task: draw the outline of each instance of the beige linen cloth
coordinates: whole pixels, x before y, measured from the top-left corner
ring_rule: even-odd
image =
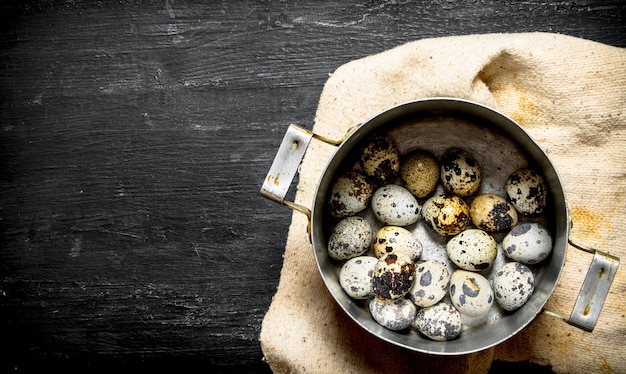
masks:
[[[420,98],[443,96],[470,99],[493,107],[513,118],[545,149],[561,176],[574,224],[571,236],[578,241],[621,258],[626,259],[626,193],[626,50],[568,36],[543,33],[471,35],[420,40],[345,64],[332,73],[322,92],[313,130],[318,134],[338,139],[352,126],[393,105]],[[288,236],[279,286],[263,322],[260,339],[265,358],[275,373],[364,373],[423,372],[486,373],[493,360],[515,361],[528,360],[550,366],[556,373],[626,373],[626,265],[621,264],[595,329],[590,334],[542,312],[524,331],[495,347],[472,355],[448,357],[420,354],[396,347],[368,334],[352,321],[331,298],[317,270],[307,232],[307,218],[302,214],[294,212]],[[563,272],[556,289],[547,303],[546,309],[569,316],[593,255],[569,247]],[[334,151],[332,146],[313,140],[302,163],[296,202],[312,207],[313,194],[324,167]]]

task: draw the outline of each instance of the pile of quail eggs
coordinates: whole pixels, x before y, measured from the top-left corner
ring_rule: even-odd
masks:
[[[353,299],[367,302],[372,318],[381,325],[391,330],[414,329],[432,340],[445,341],[458,337],[462,333],[464,319],[483,316],[493,308],[500,308],[506,312],[515,311],[528,301],[534,290],[534,276],[532,266],[544,260],[552,250],[552,236],[544,224],[519,218],[541,216],[546,208],[547,187],[541,173],[527,167],[513,172],[506,181],[506,196],[479,192],[484,176],[479,160],[462,148],[449,148],[440,159],[420,148],[402,156],[391,138],[382,133],[369,136],[360,147],[356,166],[338,176],[331,187],[327,206],[336,223],[331,229],[328,241],[328,255],[340,265],[339,279],[342,289]],[[410,229],[421,220],[438,236],[445,238],[445,248],[439,249],[452,264],[452,268],[442,261],[422,258],[423,243]],[[499,250],[496,233],[507,261],[494,264]],[[372,225],[365,217],[365,212],[375,217],[376,225]],[[486,269],[493,269],[489,278],[480,273]]]

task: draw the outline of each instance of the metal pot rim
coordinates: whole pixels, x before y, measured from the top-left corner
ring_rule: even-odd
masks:
[[[512,337],[532,322],[541,311],[556,287],[564,265],[570,227],[570,219],[565,196],[559,176],[548,156],[521,126],[505,115],[487,106],[467,100],[452,98],[429,98],[404,103],[385,110],[359,125],[340,145],[325,167],[315,192],[311,220],[311,237],[317,266],[326,286],[339,306],[359,325],[372,334],[395,345],[423,353],[441,355],[456,355],[473,353],[492,347]],[[326,197],[326,193],[341,162],[365,136],[402,116],[425,113],[459,115],[480,119],[484,123],[502,131],[515,140],[541,170],[548,184],[554,212],[553,252],[536,280],[536,287],[532,297],[523,307],[512,313],[505,313],[497,322],[451,341],[439,342],[422,337],[416,332],[397,332],[389,330],[376,323],[358,302],[349,298],[341,288],[334,271],[335,266],[327,255],[327,241],[323,222]]]

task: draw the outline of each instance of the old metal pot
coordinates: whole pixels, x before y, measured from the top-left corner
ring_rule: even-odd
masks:
[[[619,264],[618,258],[576,243],[570,238],[571,220],[563,187],[556,169],[542,148],[512,119],[485,105],[465,100],[450,98],[430,98],[405,103],[391,108],[352,128],[343,139],[335,142],[294,125],[289,128],[261,189],[261,195],[308,215],[309,221],[309,233],[320,274],[333,297],[343,310],[359,325],[372,334],[393,344],[424,353],[440,355],[456,355],[476,352],[496,345],[512,337],[534,320],[539,313],[547,313],[588,331],[593,330]],[[447,342],[432,341],[413,331],[391,331],[377,324],[370,315],[366,303],[351,299],[342,289],[337,278],[341,264],[328,257],[327,244],[330,229],[335,222],[329,214],[325,204],[333,181],[365,137],[377,131],[385,131],[395,138],[401,153],[417,148],[423,148],[436,153],[449,146],[463,146],[469,148],[495,171],[499,170],[501,175],[495,176],[496,184],[501,183],[513,166],[526,163],[541,171],[549,188],[549,204],[544,216],[553,236],[553,250],[550,257],[534,268],[535,278],[535,291],[527,303],[513,313],[495,312],[481,321],[469,323],[458,338]],[[284,200],[309,143],[314,138],[339,146],[325,168],[315,192],[312,209]],[[593,259],[571,315],[566,317],[544,310],[544,306],[554,291],[564,266],[568,245],[593,254]],[[433,242],[424,246],[440,246],[446,238],[419,239]],[[486,192],[494,186],[485,185]]]

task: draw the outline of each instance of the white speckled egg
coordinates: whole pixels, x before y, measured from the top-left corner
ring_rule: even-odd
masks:
[[[377,189],[372,196],[371,207],[374,214],[378,220],[388,225],[407,226],[414,223],[419,219],[420,209],[420,205],[414,196],[405,188],[401,186],[393,184],[388,184]]]
[[[455,270],[451,276],[450,281],[449,292],[450,298],[455,308],[462,314],[472,317],[482,316],[488,313],[492,306],[494,301],[493,291],[489,282],[485,277],[478,273],[462,270]]]
[[[549,255],[552,250],[552,238],[550,233],[546,227],[539,223],[523,223],[511,230],[502,240],[502,247],[506,256],[514,260],[527,264],[535,264],[541,262]]]
[[[421,242],[409,231],[403,227],[393,226],[384,226],[375,234],[373,242],[373,250],[376,257],[382,257],[384,254],[394,252],[403,252],[409,256],[414,261],[418,260],[422,253],[423,249]]]
[[[419,309],[412,324],[413,327],[429,338],[436,341],[448,341],[457,337],[461,332],[463,324],[460,312],[452,306],[444,302],[441,302],[435,305]]]
[[[439,181],[440,175],[440,168],[438,162],[432,154],[422,150],[415,150],[403,159],[400,171],[401,178],[405,181],[407,189],[416,196],[420,198],[424,198],[432,193],[435,189]]]
[[[426,307],[434,305],[444,297],[448,290],[448,284],[450,275],[445,264],[438,261],[430,260],[419,261],[415,265],[415,281],[407,296],[419,307]]]
[[[497,244],[494,238],[483,230],[477,229],[467,229],[449,240],[446,245],[446,251],[449,258],[452,262],[464,270],[475,271],[481,271],[493,265],[497,255]]]
[[[388,137],[377,135],[370,137],[362,149],[360,159],[362,167],[365,172],[368,176],[372,177],[380,183],[388,183],[397,175],[400,168],[400,156],[398,151],[392,140]]]
[[[507,231],[516,226],[518,222],[517,210],[501,196],[494,194],[481,194],[474,198],[470,205],[470,213],[473,224],[477,227],[486,231],[495,232]]]
[[[373,286],[374,293],[378,298],[391,300],[401,298],[407,294],[413,285],[415,278],[415,270],[413,261],[405,253],[394,253],[392,252],[384,255],[378,259],[374,269]]]
[[[414,319],[417,312],[417,308],[409,299],[403,298],[393,301],[376,298],[372,298],[369,304],[369,309],[371,314],[375,321],[384,327],[391,330],[397,331],[405,329],[409,327]]]
[[[346,260],[364,254],[370,247],[374,234],[370,224],[364,218],[357,216],[352,216],[343,219],[332,229],[328,243],[328,252],[330,257],[336,260]]]
[[[376,258],[369,256],[360,256],[347,260],[340,270],[339,279],[341,287],[351,298],[358,299],[365,299],[373,296],[373,278],[374,268],[378,260]]]
[[[459,197],[450,195],[444,196],[433,196],[425,202],[422,208],[422,216],[429,227],[433,229],[439,234],[443,236],[452,235],[456,235],[465,229],[470,220],[470,212],[468,207],[464,200]]]
[[[465,150],[458,148],[453,148],[445,152],[441,160],[441,180],[446,190],[455,195],[463,197],[471,196],[478,192],[482,179],[482,169],[478,162]]]
[[[531,216],[537,215],[542,213],[546,206],[547,195],[548,191],[547,186],[541,174],[531,169],[520,169],[510,175],[507,180],[505,186],[506,192],[511,203],[520,213]]]
[[[525,304],[532,294],[534,290],[534,276],[531,270],[524,264],[517,262],[510,262],[500,267],[496,272],[492,281],[495,298],[497,304],[507,311],[513,311]]]
[[[367,207],[371,200],[374,188],[367,180],[365,176],[357,172],[350,171],[342,174],[337,178],[332,187],[328,203],[329,210],[332,215],[339,218],[353,215],[363,210]]]

